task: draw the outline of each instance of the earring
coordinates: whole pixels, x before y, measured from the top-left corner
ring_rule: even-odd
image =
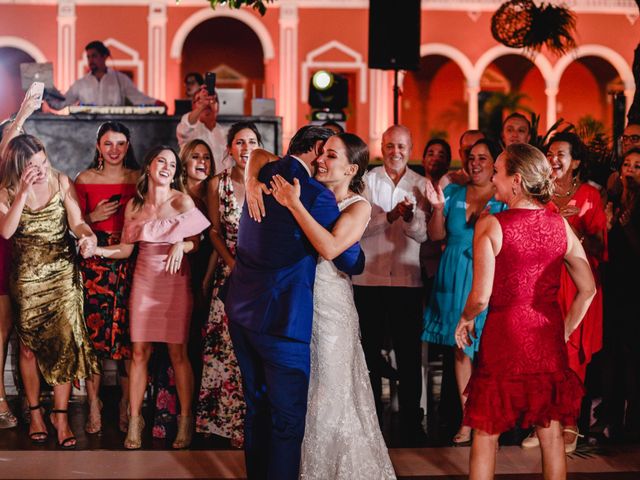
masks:
[[[512,193],[514,196],[518,194],[517,193],[515,186],[512,186]]]
[[[97,170],[102,170],[104,167],[104,160],[101,154],[99,154],[98,161]]]

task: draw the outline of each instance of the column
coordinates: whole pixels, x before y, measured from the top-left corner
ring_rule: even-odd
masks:
[[[297,93],[298,85],[298,28],[299,20],[296,0],[282,0],[280,4],[280,11],[279,24],[280,28],[279,37],[279,88],[278,109],[279,115],[283,117],[283,145],[285,150],[291,138],[298,129],[297,108],[298,97]]]
[[[550,130],[553,125],[557,120],[557,103],[558,85],[548,85],[545,92],[547,99],[546,114],[547,126],[546,124],[547,131]],[[540,134],[544,132],[538,132]]]
[[[369,70],[370,94],[370,98],[369,107],[370,111],[369,118],[369,146],[372,158],[381,155],[381,151],[380,144],[382,135],[387,128],[393,124],[393,113],[392,108],[393,98],[392,85],[390,81],[391,72],[377,69]]]
[[[468,80],[467,83],[468,114],[468,129],[474,130],[479,128],[479,122],[478,99],[480,90],[479,81],[472,81]]]
[[[166,27],[167,21],[166,4],[155,1],[149,4],[148,27],[148,95],[157,99],[164,100],[166,95]]]
[[[75,74],[76,48],[76,23],[75,0],[59,0],[57,22],[58,27],[57,44],[57,74],[56,85],[59,90],[63,92],[67,91],[76,78]]]

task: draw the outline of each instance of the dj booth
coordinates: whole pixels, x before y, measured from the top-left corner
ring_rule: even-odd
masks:
[[[34,135],[41,139],[45,145],[49,157],[54,167],[73,178],[90,165],[94,157],[97,130],[102,123],[108,121],[117,121],[127,126],[131,133],[131,143],[139,164],[149,149],[156,145],[163,144],[177,148],[176,128],[181,119],[181,116],[169,116],[152,113],[154,107],[98,107],[109,113],[91,113],[90,107],[76,107],[75,112],[68,115],[42,114],[34,114],[25,123],[24,128],[27,133]],[[256,117],[252,116],[218,116],[218,123],[227,126],[239,121],[250,121],[255,123],[261,134],[264,148],[278,154],[282,154],[282,126],[281,117],[267,116]]]

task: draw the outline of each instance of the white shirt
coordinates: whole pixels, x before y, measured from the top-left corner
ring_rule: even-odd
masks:
[[[427,240],[425,204],[426,179],[408,168],[396,186],[382,166],[373,169],[364,176],[365,188],[364,196],[372,204],[371,220],[364,233],[361,243],[366,259],[364,272],[360,275],[353,276],[353,285],[367,286],[422,287],[420,267],[420,244]],[[411,222],[405,222],[401,217],[391,224],[387,221],[387,214],[400,202],[406,198],[414,203],[414,214]]]
[[[99,81],[97,77],[90,73],[74,82],[66,93],[64,101],[51,101],[50,103],[53,107],[58,109],[68,105],[73,105],[77,103],[84,105],[107,106],[124,106],[126,98],[134,105],[155,105],[156,99],[148,96],[139,91],[128,76],[122,73],[109,68]]]
[[[204,123],[198,120],[195,124],[191,124],[188,119],[189,113],[185,113],[182,117],[176,131],[177,135],[178,143],[181,149],[187,143],[195,139],[199,139],[205,141],[211,149],[214,158],[215,170],[215,174],[218,174],[234,165],[232,157],[227,154],[227,137],[228,129],[217,123],[213,130],[209,130]]]

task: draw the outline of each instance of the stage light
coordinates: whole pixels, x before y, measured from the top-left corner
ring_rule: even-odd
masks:
[[[334,77],[332,73],[322,70],[320,70],[313,75],[312,80],[312,85],[318,90],[322,91],[326,90],[332,86],[334,82]]]
[[[340,116],[344,116],[343,110],[348,106],[348,80],[345,76],[335,73],[321,70],[315,73],[310,80],[309,85],[308,104],[313,108],[312,115],[316,112],[326,112],[336,113]]]

